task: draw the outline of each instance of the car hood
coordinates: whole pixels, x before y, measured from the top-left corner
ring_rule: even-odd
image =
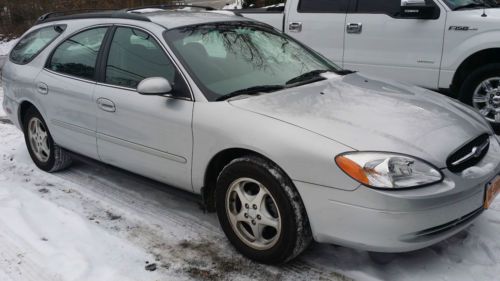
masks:
[[[233,106],[285,122],[302,128],[343,144],[355,150],[372,151],[387,151],[407,154],[424,159],[443,169],[446,165],[446,158],[454,151],[467,142],[485,132],[491,133],[491,129],[481,116],[471,108],[439,94],[417,87],[395,82],[387,82],[367,75],[353,74],[342,76],[329,74],[329,79],[315,83],[255,97],[229,101]]]

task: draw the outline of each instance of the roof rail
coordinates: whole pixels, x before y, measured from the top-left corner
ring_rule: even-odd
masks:
[[[211,11],[216,10],[215,8],[207,6],[196,5],[184,4],[162,4],[158,5],[154,5],[138,7],[131,8],[125,9],[125,11],[133,13],[141,13],[139,12],[135,12],[133,11],[144,9],[162,9],[164,10],[184,8],[192,8],[203,9],[207,11]]]
[[[80,19],[103,18],[116,18],[136,20],[145,21],[150,21],[150,19],[146,17],[136,13],[129,13],[123,10],[109,9],[86,9],[82,10],[58,11],[45,14],[39,17],[35,23],[36,25],[48,22],[63,20]]]

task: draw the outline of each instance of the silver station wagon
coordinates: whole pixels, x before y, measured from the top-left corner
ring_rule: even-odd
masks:
[[[283,263],[299,255],[312,240],[377,252],[405,252],[429,246],[461,231],[490,205],[499,189],[500,145],[489,124],[473,109],[451,99],[418,87],[377,78],[341,69],[313,50],[269,26],[231,13],[206,9],[159,6],[154,8],[73,14],[58,13],[45,15],[23,36],[11,52],[2,77],[5,95],[3,106],[14,124],[24,132],[27,148],[35,164],[44,171],[54,172],[68,167],[75,156],[83,155],[200,195],[207,209],[217,212],[221,227],[234,247],[247,257],[263,263]]]

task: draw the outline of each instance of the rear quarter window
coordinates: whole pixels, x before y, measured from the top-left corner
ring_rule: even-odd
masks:
[[[10,59],[13,63],[20,64],[26,64],[30,62],[39,54],[52,42],[61,34],[63,33],[66,28],[66,25],[54,25],[41,28],[33,31],[24,36],[15,46],[12,50],[10,54]]]

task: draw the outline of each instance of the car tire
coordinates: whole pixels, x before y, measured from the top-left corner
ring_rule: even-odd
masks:
[[[479,105],[474,105],[473,98],[476,91],[485,80],[496,78],[494,77],[500,78],[500,63],[491,63],[478,68],[471,72],[465,79],[459,91],[459,100],[466,104],[470,105],[474,107],[479,110],[483,103],[479,103]],[[500,130],[500,122],[492,122],[495,120],[489,120],[495,130]],[[500,100],[500,91],[497,93],[498,97],[494,99]],[[500,83],[497,85],[493,85],[500,90]],[[488,98],[484,105],[486,105],[486,103],[490,103],[490,99]],[[500,111],[500,103],[497,106]]]
[[[240,253],[251,259],[264,264],[281,264],[293,259],[306,249],[312,240],[311,230],[304,205],[297,191],[292,182],[279,167],[267,160],[254,156],[249,156],[234,160],[224,167],[217,180],[216,193],[216,208],[219,220],[223,230],[231,243]]]
[[[67,151],[60,147],[54,142],[46,124],[40,113],[33,107],[30,107],[27,111],[23,118],[23,129],[26,145],[29,153],[36,166],[42,170],[48,172],[54,172],[62,170],[71,165],[72,161],[71,157]]]

